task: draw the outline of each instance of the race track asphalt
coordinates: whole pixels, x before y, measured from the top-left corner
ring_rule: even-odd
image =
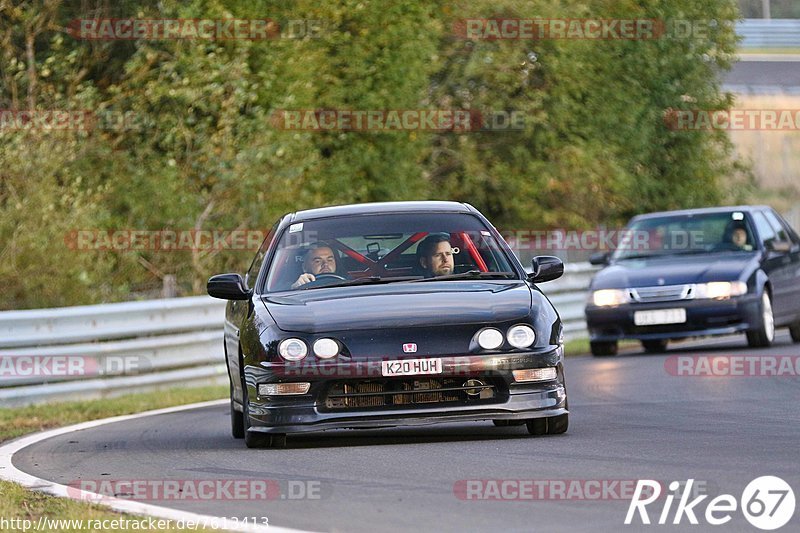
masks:
[[[209,502],[159,498],[149,503],[225,517],[267,517],[271,524],[315,531],[582,531],[756,531],[738,509],[725,527],[710,527],[701,516],[710,497],[698,505],[701,526],[671,525],[678,499],[673,503],[667,525],[643,526],[637,516],[633,525],[623,525],[631,494],[620,495],[614,483],[648,478],[666,482],[696,479],[700,491],[711,496],[727,492],[738,499],[747,483],[759,476],[776,475],[800,491],[800,384],[798,377],[718,377],[674,376],[669,371],[678,355],[723,356],[800,356],[800,344],[793,344],[784,329],[771,349],[751,350],[741,336],[676,344],[665,354],[632,353],[610,358],[571,357],[565,362],[571,413],[569,432],[559,436],[529,437],[524,427],[496,428],[489,422],[368,430],[339,430],[289,437],[287,449],[250,450],[230,436],[227,404],[107,425],[49,439],[18,452],[13,463],[23,471],[64,484],[84,480],[268,480],[281,490],[269,499],[231,499],[220,489]],[[557,491],[560,482],[592,494],[593,481],[607,483],[603,499],[563,499],[557,492],[511,501],[465,499],[466,480],[522,480],[536,480]],[[472,481],[470,495],[492,496],[491,484]],[[647,507],[656,522],[666,499]],[[798,515],[779,531],[799,531]],[[505,485],[505,496],[514,497],[514,482]],[[313,498],[300,498],[302,491],[312,491]]]

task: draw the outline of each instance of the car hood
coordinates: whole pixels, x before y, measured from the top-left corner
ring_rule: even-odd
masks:
[[[599,272],[592,282],[592,289],[643,287],[650,286],[701,283],[713,281],[729,281],[748,278],[749,272],[758,264],[759,252],[750,253],[729,253],[677,256],[670,256],[655,258],[623,260],[607,267]]]
[[[399,283],[371,286],[312,289],[266,296],[261,299],[278,327],[284,331],[315,333],[339,331],[478,323],[491,323],[525,318],[531,311],[531,289],[524,281],[441,281],[443,282]]]

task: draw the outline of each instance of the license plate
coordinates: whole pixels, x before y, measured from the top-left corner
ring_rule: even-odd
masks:
[[[431,374],[442,374],[442,361],[438,358],[433,359],[411,359],[387,361],[382,361],[382,375],[386,377]]]
[[[674,309],[665,309],[645,311],[638,311],[634,312],[634,323],[638,326],[659,325],[684,323],[687,321],[686,316],[686,310],[683,308],[676,308]]]

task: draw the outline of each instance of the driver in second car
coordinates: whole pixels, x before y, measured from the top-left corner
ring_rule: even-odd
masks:
[[[334,250],[326,243],[319,242],[310,245],[303,262],[303,272],[291,286],[293,289],[316,280],[316,276],[322,274],[335,274],[337,266]]]

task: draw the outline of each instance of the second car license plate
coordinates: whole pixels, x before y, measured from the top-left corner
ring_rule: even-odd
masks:
[[[442,374],[442,361],[438,358],[433,359],[412,359],[398,360],[382,361],[382,375],[386,377],[395,376],[417,375],[426,374]]]
[[[686,316],[686,310],[683,308],[676,308],[674,309],[665,309],[645,311],[638,311],[634,312],[634,323],[638,326],[659,325],[684,323],[687,321]]]

